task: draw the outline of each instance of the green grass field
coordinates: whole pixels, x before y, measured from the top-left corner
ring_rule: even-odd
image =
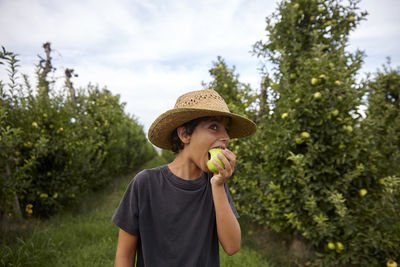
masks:
[[[118,234],[118,228],[111,222],[111,218],[132,176],[116,179],[105,189],[90,195],[84,199],[79,207],[72,208],[47,220],[30,220],[21,226],[26,230],[20,230],[11,234],[7,239],[13,241],[1,244],[0,261],[0,266],[80,266],[84,267],[95,266],[113,266]],[[240,266],[264,266],[269,266],[260,253],[247,247],[243,247],[236,255],[228,257],[221,249],[221,266],[225,267]],[[149,167],[160,163],[154,162]]]

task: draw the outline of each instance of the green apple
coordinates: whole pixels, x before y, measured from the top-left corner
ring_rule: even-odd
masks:
[[[387,263],[387,267],[397,267],[397,263],[395,261],[391,260],[390,259]]]
[[[209,150],[210,158],[208,162],[207,161],[207,166],[210,171],[214,173],[218,173],[219,172],[218,167],[213,163],[213,159],[214,160],[224,168],[226,168],[225,167],[222,161],[218,158],[218,154],[220,154],[225,157],[223,153],[221,148],[213,148]]]
[[[290,75],[290,79],[295,79],[297,77],[295,73],[291,73]]]
[[[301,134],[301,138],[305,139],[310,138],[310,134],[307,132],[302,132]]]
[[[335,109],[331,111],[331,113],[334,117],[338,116],[339,112],[338,109]]]
[[[365,189],[361,189],[359,192],[360,196],[363,197],[369,192]]]
[[[354,22],[355,21],[355,17],[353,16],[349,16],[348,21],[350,22]]]
[[[315,99],[320,99],[322,96],[320,92],[316,92],[316,94],[315,92],[313,96],[314,98]]]
[[[287,114],[286,112],[282,114],[281,117],[283,119],[287,118],[288,116],[288,112]]]
[[[295,3],[293,7],[296,9],[298,9],[300,7],[299,3]]]
[[[352,126],[348,125],[344,125],[343,128],[346,132],[351,133],[353,130]]]
[[[335,250],[336,247],[334,243],[330,242],[328,244],[328,249],[333,250]]]
[[[342,84],[341,81],[337,80],[335,81],[335,85],[340,86]]]
[[[314,77],[311,79],[311,84],[313,85],[317,85],[319,83],[319,79]]]
[[[297,137],[295,139],[296,144],[302,144],[303,142],[303,140],[301,138]]]
[[[336,249],[337,247],[336,251],[339,253],[341,253],[344,249],[344,245],[340,242],[336,242]]]

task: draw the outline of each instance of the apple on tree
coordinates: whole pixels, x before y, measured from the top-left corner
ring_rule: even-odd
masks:
[[[305,139],[310,138],[310,134],[307,132],[302,132],[301,135],[301,137]]]
[[[337,109],[335,109],[331,111],[331,113],[334,117],[338,116],[339,112],[339,110]]]
[[[320,99],[322,96],[320,92],[316,92],[316,94],[315,92],[313,96],[314,98],[315,99]]]
[[[319,79],[314,77],[311,79],[311,84],[313,85],[317,85],[319,83]]]
[[[328,249],[333,250],[335,250],[336,247],[334,243],[330,242],[328,244]]]
[[[344,245],[340,242],[336,242],[336,250],[339,254],[340,253],[344,250]]]
[[[363,188],[363,189],[360,190],[359,193],[361,197],[363,197],[369,192],[367,190]]]

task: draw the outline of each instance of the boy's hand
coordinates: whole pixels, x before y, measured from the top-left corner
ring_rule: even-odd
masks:
[[[235,161],[236,163],[236,158],[235,154],[231,151],[226,148],[221,151],[225,156],[225,157],[219,154],[218,153],[218,158],[222,161],[225,167],[224,169],[219,163],[214,160],[213,162],[216,167],[218,168],[219,172],[214,174],[214,175],[211,179],[211,183],[215,185],[223,185],[232,175],[234,171]]]

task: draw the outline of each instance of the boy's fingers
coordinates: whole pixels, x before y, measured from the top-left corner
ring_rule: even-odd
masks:
[[[226,158],[229,162],[229,163],[232,167],[233,170],[234,168],[236,160],[236,157],[234,153],[228,149],[224,149],[223,151],[222,149],[222,152]],[[224,164],[226,163],[223,160]],[[221,157],[220,159],[222,160]]]
[[[221,160],[225,167],[226,168],[223,168],[219,169],[220,174],[223,170],[224,174],[226,171],[226,176],[230,176],[233,172],[234,165],[234,161],[235,160],[231,161],[226,157],[225,157],[222,155],[218,154],[217,157]]]

